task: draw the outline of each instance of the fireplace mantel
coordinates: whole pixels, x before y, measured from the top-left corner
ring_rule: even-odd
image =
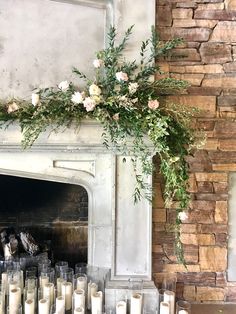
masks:
[[[22,137],[18,124],[13,124],[0,133],[0,174],[24,177],[77,184],[83,186],[87,190],[89,199],[88,263],[92,265],[111,268],[113,280],[125,280],[131,277],[141,278],[145,280],[151,280],[151,203],[144,199],[134,206],[133,195],[135,183],[131,156],[123,156],[113,149],[107,151],[102,142],[103,127],[94,120],[84,120],[76,132],[73,127],[53,133],[49,131],[42,134],[32,147],[25,150],[21,148],[21,141]],[[152,177],[150,176],[146,178],[151,185]],[[126,162],[122,161],[125,157]]]

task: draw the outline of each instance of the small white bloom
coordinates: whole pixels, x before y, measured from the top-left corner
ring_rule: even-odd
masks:
[[[137,90],[139,86],[138,83],[129,83],[128,89],[129,89],[130,94],[134,94]]]
[[[95,109],[96,105],[96,104],[95,100],[90,97],[86,97],[84,101],[83,100],[83,104],[87,112],[92,111]]]
[[[8,113],[11,113],[18,110],[19,108],[19,106],[14,102],[10,104],[9,103],[7,110]]]
[[[92,84],[89,88],[89,94],[92,95],[99,96],[101,94],[101,90],[96,84]]]
[[[178,218],[182,221],[184,221],[188,219],[188,215],[186,211],[183,211],[178,213]]]
[[[149,100],[148,103],[148,107],[152,110],[154,110],[158,108],[159,107],[159,103],[158,100]]]
[[[128,77],[127,73],[120,71],[122,72],[117,72],[116,75],[116,79],[119,81],[128,81],[129,78]]]
[[[94,67],[96,68],[100,68],[102,66],[103,62],[101,59],[95,59],[93,62]]]
[[[119,119],[119,113],[117,113],[112,116],[113,120],[118,121]]]
[[[65,91],[69,88],[69,84],[70,85],[68,81],[63,81],[59,83],[58,87],[61,91]]]
[[[83,102],[83,95],[79,92],[74,92],[74,93],[71,98],[71,101],[76,104],[79,104]]]
[[[32,103],[35,107],[36,106],[39,104],[40,100],[39,94],[37,93],[33,93],[32,96]]]

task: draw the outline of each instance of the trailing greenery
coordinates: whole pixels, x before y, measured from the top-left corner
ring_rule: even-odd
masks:
[[[111,27],[108,34],[108,44],[107,48],[97,53],[93,64],[95,71],[95,76],[91,79],[77,69],[72,70],[87,83],[85,89],[80,91],[76,85],[63,81],[56,87],[41,89],[32,94],[32,102],[15,100],[0,105],[0,119],[1,125],[7,125],[15,120],[19,122],[23,136],[22,144],[24,148],[30,147],[42,132],[50,126],[57,130],[61,126],[68,127],[73,123],[76,127],[80,125],[81,120],[88,117],[99,121],[104,127],[103,141],[106,148],[115,147],[122,153],[132,155],[137,184],[134,193],[134,200],[138,201],[142,196],[151,199],[150,188],[145,182],[145,175],[151,174],[153,170],[152,161],[149,156],[154,152],[160,156],[160,170],[165,180],[165,197],[167,206],[174,200],[178,201],[177,217],[175,230],[176,234],[176,254],[183,263],[182,252],[182,247],[179,237],[179,229],[180,219],[178,214],[188,207],[189,195],[187,191],[188,181],[188,168],[185,158],[196,143],[195,131],[190,124],[197,110],[166,102],[163,95],[177,93],[184,89],[189,85],[184,81],[171,78],[154,79],[155,74],[162,74],[157,60],[168,56],[172,49],[181,43],[181,39],[174,39],[164,43],[160,41],[154,29],[150,38],[142,42],[140,52],[140,61],[127,61],[123,54],[132,31],[133,26],[127,30],[121,43],[116,43],[116,29]],[[139,175],[137,163],[141,162],[142,169],[144,176]],[[131,141],[132,145],[126,144]]]

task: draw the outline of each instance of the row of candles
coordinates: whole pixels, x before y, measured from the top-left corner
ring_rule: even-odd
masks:
[[[103,313],[104,295],[104,284],[107,273],[107,269],[92,267],[88,269],[86,265],[76,265],[75,270],[69,267],[67,262],[61,261],[55,264],[55,268],[51,267],[50,260],[44,259],[38,262],[37,267],[28,267],[24,272],[19,262],[2,262],[1,277],[0,300],[0,314],[20,314],[23,312],[26,314],[63,314],[67,313],[78,314],[86,314],[88,309],[93,314],[98,314]],[[142,314],[142,294],[136,291],[130,295],[129,306],[129,312],[132,314]],[[127,308],[128,302],[126,298],[118,301],[115,307],[115,314],[126,314],[128,310]],[[114,313],[111,309],[109,313]]]

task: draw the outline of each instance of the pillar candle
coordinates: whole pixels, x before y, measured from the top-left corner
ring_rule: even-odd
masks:
[[[35,289],[27,289],[26,294],[26,299],[31,299],[35,300]]]
[[[41,287],[43,288],[45,284],[49,283],[49,277],[45,276],[40,276],[39,280],[40,286]]]
[[[89,282],[88,284],[88,288],[87,301],[88,309],[91,309],[91,295],[97,292],[98,288],[97,284],[95,283]]]
[[[2,285],[6,292],[8,293],[8,277],[7,272],[3,272],[1,275],[2,283]]]
[[[54,284],[52,283],[46,283],[43,288],[43,297],[44,299],[48,299],[49,301],[49,309],[54,302]]]
[[[165,302],[161,302],[160,305],[160,314],[169,314],[170,312],[170,307],[169,303]]]
[[[181,310],[177,312],[179,313],[177,314],[189,314],[187,310]]]
[[[35,312],[35,304],[33,299],[27,299],[25,302],[24,308],[25,306],[25,312],[23,313],[28,314],[34,314]]]
[[[86,291],[87,284],[87,280],[86,277],[81,277],[83,276],[77,278],[77,289],[81,289],[85,291]]]
[[[175,312],[175,292],[167,290],[165,291],[164,292],[164,302],[168,302],[170,305],[170,314],[174,314]]]
[[[84,313],[84,308],[83,307],[79,307],[74,309],[74,314],[84,314],[85,312]]]
[[[102,313],[103,294],[101,291],[99,291],[93,294],[91,294],[91,304],[92,314]],[[137,312],[136,314],[138,314]]]
[[[61,296],[61,284],[66,281],[62,278],[57,278],[57,295],[58,297]]]
[[[116,306],[116,314],[126,314],[127,312],[127,305],[126,301],[119,301]]]
[[[74,308],[78,308],[81,307],[85,308],[85,291],[82,289],[76,289],[73,294],[74,304]]]
[[[15,289],[19,287],[19,283],[16,281],[10,281],[9,286],[9,290],[11,290]]]
[[[131,296],[131,303],[130,314],[141,314],[142,308],[142,295],[137,293],[136,293]]]
[[[64,314],[65,312],[65,298],[62,296],[58,296],[56,299],[56,313],[59,314]]]
[[[46,299],[40,299],[38,302],[38,314],[49,314],[49,301]]]
[[[9,290],[9,314],[15,313],[16,309],[18,308],[21,303],[21,290],[18,286],[17,288]]]
[[[70,282],[64,282],[64,284],[63,282],[61,286],[62,294],[62,295],[65,299],[65,307],[66,311],[69,310],[71,310],[72,306],[72,283]]]

